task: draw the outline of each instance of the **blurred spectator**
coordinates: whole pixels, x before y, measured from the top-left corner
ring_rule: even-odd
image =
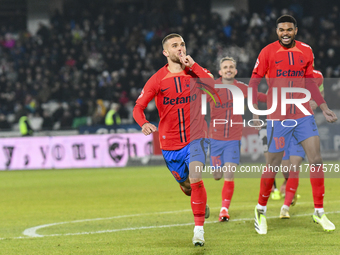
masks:
[[[82,116],[81,113],[80,109],[76,109],[75,112],[74,117],[72,123],[72,128],[75,129],[81,126],[86,125],[87,125],[87,118],[86,116]]]
[[[119,110],[119,104],[115,103],[111,103],[110,109],[107,113],[105,119],[105,125],[109,126],[120,125],[121,123],[121,119],[118,112]]]
[[[29,121],[28,116],[26,113],[25,115],[21,116],[19,120],[19,129],[22,136],[32,136],[34,131],[33,130],[31,126]]]
[[[60,121],[60,128],[65,130],[66,129],[70,129],[72,126],[73,122],[73,118],[69,110],[68,109],[64,111]]]
[[[44,110],[43,113],[43,118],[42,129],[45,130],[52,130],[53,128],[54,123],[53,119],[47,110]]]
[[[263,26],[263,22],[258,14],[259,13],[253,13],[251,20],[250,18],[249,27],[252,28],[257,27],[261,27]]]
[[[7,121],[6,116],[2,113],[0,113],[0,130],[9,130],[11,127],[10,123]]]
[[[52,105],[60,101],[57,109],[52,107],[49,111],[49,116],[53,118],[53,123],[60,122],[60,128],[70,128],[85,123],[85,118],[90,116],[92,125],[104,124],[106,109],[105,105],[109,102],[119,102],[119,114],[121,118],[132,122],[131,114],[132,106],[149,77],[165,64],[165,60],[157,56],[162,50],[160,42],[167,33],[176,32],[187,38],[191,55],[206,68],[217,75],[217,63],[221,56],[232,55],[238,63],[238,77],[249,77],[260,50],[269,43],[277,39],[276,33],[272,26],[278,16],[285,13],[295,15],[298,20],[299,32],[296,39],[305,42],[313,47],[317,65],[326,78],[340,77],[338,58],[340,54],[340,18],[338,5],[327,6],[327,11],[321,10],[317,13],[311,13],[308,3],[293,0],[286,4],[271,0],[261,4],[263,11],[248,13],[244,10],[230,12],[229,18],[224,21],[218,13],[210,13],[209,8],[202,8],[202,2],[176,1],[170,4],[161,1],[150,10],[141,2],[105,1],[105,8],[100,4],[89,1],[74,0],[79,4],[69,4],[65,2],[65,9],[61,12],[55,10],[51,16],[49,24],[40,23],[36,35],[31,35],[27,31],[17,32],[7,26],[1,27],[0,42],[0,111],[3,115],[15,114],[17,122],[26,106],[36,116],[48,118],[39,105]],[[151,106],[147,114],[157,122],[157,108]],[[335,88],[334,93],[326,93],[325,100],[334,99],[339,90]],[[82,104],[77,107],[77,100],[82,100]],[[340,105],[334,102],[334,107],[340,109]]]
[[[1,45],[6,48],[10,49],[14,48],[16,42],[11,33],[6,33],[4,39],[0,40]]]
[[[104,124],[104,120],[106,113],[106,108],[104,104],[103,100],[99,99],[96,101],[96,105],[95,110],[92,116],[92,124]]]
[[[58,102],[58,106],[56,110],[52,113],[52,115],[54,122],[60,121],[62,118],[64,114],[64,110],[63,106],[61,102]]]

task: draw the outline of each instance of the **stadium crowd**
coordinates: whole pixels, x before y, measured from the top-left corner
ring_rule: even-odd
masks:
[[[85,125],[104,124],[105,115],[111,103],[120,103],[119,113],[124,123],[133,123],[132,110],[136,99],[148,78],[166,63],[160,56],[162,38],[170,32],[176,32],[183,35],[188,45],[188,52],[197,62],[201,63],[217,77],[219,59],[225,56],[231,56],[238,61],[238,77],[250,77],[257,55],[264,46],[277,39],[274,25],[276,18],[282,14],[291,14],[297,18],[299,30],[297,39],[307,43],[313,48],[315,57],[315,67],[323,73],[325,78],[340,78],[340,66],[338,62],[340,54],[340,16],[338,7],[334,6],[326,16],[315,16],[305,15],[293,6],[280,10],[269,6],[261,13],[248,13],[242,10],[231,12],[228,20],[223,21],[220,15],[194,5],[189,5],[184,1],[158,6],[150,10],[136,5],[122,3],[104,8],[89,1],[85,1],[80,5],[65,9],[62,13],[55,11],[51,17],[49,26],[41,23],[36,35],[25,31],[15,31],[9,26],[2,26],[0,33],[0,130],[9,130],[27,110],[34,116],[42,119],[41,129],[70,129]],[[334,84],[328,88],[325,83],[326,98],[330,108],[339,109],[340,85]],[[158,116],[155,107],[152,103],[146,111],[148,121],[157,121]]]

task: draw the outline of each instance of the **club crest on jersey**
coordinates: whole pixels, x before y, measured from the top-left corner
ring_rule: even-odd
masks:
[[[299,56],[298,62],[299,60],[300,65],[304,66],[305,65],[305,61],[303,56]]]
[[[184,78],[184,84],[185,88],[189,88],[190,86],[190,78]]]

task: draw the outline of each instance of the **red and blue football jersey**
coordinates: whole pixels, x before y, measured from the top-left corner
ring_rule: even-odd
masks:
[[[220,140],[240,140],[242,136],[243,123],[243,119],[242,115],[233,115],[233,98],[232,94],[230,90],[225,88],[218,88],[217,92],[221,99],[223,103],[217,102],[216,103],[212,100],[209,100],[210,106],[211,118],[209,128],[209,138]],[[242,82],[234,80],[233,85],[236,86],[242,90],[244,96],[247,97],[247,93],[248,85]],[[227,123],[223,124],[214,124],[214,120],[218,119],[223,120]],[[217,84],[222,84],[222,78],[216,80]]]
[[[306,88],[306,77],[313,77],[313,53],[311,47],[308,45],[299,41],[295,41],[295,46],[291,48],[286,48],[281,45],[279,41],[270,44],[263,48],[259,55],[253,70],[253,75],[257,75],[261,77],[266,77],[268,86],[268,99],[267,106],[269,110],[273,103],[273,88],[278,88],[278,102],[276,110],[268,116],[268,119],[275,119],[279,120],[290,119],[297,119],[307,116],[294,104],[287,105],[286,111],[286,115],[281,115],[281,88],[287,87],[298,88]],[[298,99],[307,97],[304,93],[298,93],[294,92],[286,94],[286,98],[293,99]],[[310,114],[313,114],[312,110],[308,102],[302,104]]]
[[[205,92],[201,89],[203,85],[197,78],[206,78],[211,80],[210,88],[215,81],[209,75],[207,70],[195,63],[191,68],[185,68],[182,72],[176,73],[169,72],[168,68],[168,64],[162,68],[149,79],[145,85],[141,94],[137,100],[135,108],[140,107],[144,110],[152,99],[155,98],[156,106],[158,110],[160,121],[158,126],[161,149],[166,150],[177,150],[182,148],[194,140],[207,137],[207,124],[201,112],[201,95]],[[148,122],[145,116],[134,115],[135,119],[140,126]]]

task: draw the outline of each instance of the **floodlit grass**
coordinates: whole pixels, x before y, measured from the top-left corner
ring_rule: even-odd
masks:
[[[313,204],[309,179],[301,178],[298,192],[301,196],[296,206],[290,209],[291,219],[282,221],[278,216],[283,200],[277,201],[270,200],[268,204],[268,235],[259,236],[254,230],[253,213],[258,197],[260,178],[239,178],[235,180],[235,191],[230,210],[231,221],[226,223],[217,223],[221,200],[220,196],[223,183],[206,177],[204,181],[208,196],[208,203],[211,208],[211,215],[205,226],[206,245],[202,247],[194,247],[191,242],[193,231],[193,219],[189,199],[180,191],[179,186],[166,168],[167,167],[135,167],[111,169],[55,170],[23,171],[10,171],[0,172],[0,254],[147,254],[321,254],[339,254],[340,233],[338,229],[331,233],[324,232],[320,226],[312,222]],[[338,186],[339,178],[326,178],[325,211],[329,212],[328,218],[340,229],[340,192]],[[42,237],[30,237],[23,234],[24,230],[43,225],[47,225],[30,232]],[[281,178],[276,181],[280,185],[283,179]]]

